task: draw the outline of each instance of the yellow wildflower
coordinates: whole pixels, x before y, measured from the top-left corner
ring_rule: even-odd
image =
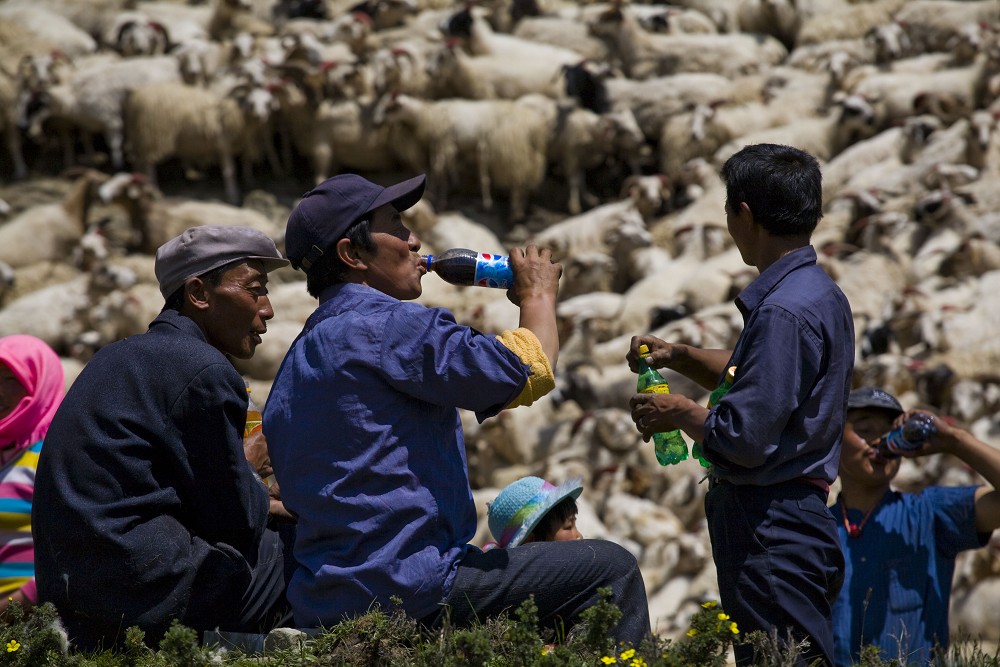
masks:
[[[636,657],[630,662],[630,667],[647,667],[647,663],[645,661],[642,657]]]
[[[718,619],[722,621],[727,620],[730,618],[727,614],[720,612],[717,616]]]
[[[730,625],[730,629],[733,634],[739,634],[739,630],[736,622],[732,622]]]
[[[687,636],[692,637],[698,634],[698,630],[694,628],[688,629]]]
[[[18,650],[22,645],[16,640],[10,640],[6,646],[7,652],[14,652]]]
[[[717,601],[707,601],[701,605],[703,608],[710,609],[715,607],[717,603],[715,602]]]
[[[626,661],[632,658],[635,654],[635,649],[629,649],[624,651],[620,654],[621,659]]]
[[[612,656],[605,656],[601,658],[601,660],[605,665],[608,665],[617,663],[617,658],[616,658]]]

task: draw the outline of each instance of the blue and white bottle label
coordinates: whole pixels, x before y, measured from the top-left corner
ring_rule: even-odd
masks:
[[[474,280],[477,286],[507,289],[513,286],[513,273],[507,256],[488,253],[478,253],[477,263]]]

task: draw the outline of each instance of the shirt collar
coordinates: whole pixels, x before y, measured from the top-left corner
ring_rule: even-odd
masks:
[[[736,299],[736,304],[744,318],[756,309],[772,289],[784,279],[788,274],[802,267],[815,264],[817,259],[815,249],[809,244],[788,253],[763,271],[758,277],[739,293]]]
[[[170,327],[177,330],[181,333],[195,337],[207,343],[204,333],[195,321],[176,310],[172,309],[165,309],[158,315],[150,325],[150,329],[165,327]]]

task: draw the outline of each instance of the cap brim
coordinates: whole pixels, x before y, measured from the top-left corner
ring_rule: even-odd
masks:
[[[426,177],[422,174],[415,177],[388,187],[375,199],[368,209],[369,213],[386,204],[392,204],[397,211],[401,212],[413,206],[420,200],[424,193]]]

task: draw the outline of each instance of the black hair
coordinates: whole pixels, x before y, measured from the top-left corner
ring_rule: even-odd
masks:
[[[348,268],[339,257],[335,251],[336,242],[324,250],[323,255],[312,263],[306,273],[307,292],[316,299],[329,286],[342,282],[347,274]],[[373,254],[377,253],[378,248],[371,232],[371,221],[367,217],[355,222],[347,229],[342,238],[346,238],[352,245]]]
[[[578,508],[574,497],[566,497],[554,506],[543,516],[525,539],[525,541],[551,541],[567,519],[578,515]]]
[[[222,265],[202,274],[195,276],[214,288],[221,284],[223,274],[235,265],[247,261],[244,259],[237,259]],[[180,311],[185,302],[185,282],[166,298],[164,306],[162,310],[173,310]]]
[[[777,236],[811,235],[822,216],[822,179],[819,164],[812,155],[794,147],[774,144],[758,144],[748,146],[731,156],[722,167],[721,176],[726,185],[726,210],[736,214],[742,201],[747,203],[755,222],[771,234]]]

